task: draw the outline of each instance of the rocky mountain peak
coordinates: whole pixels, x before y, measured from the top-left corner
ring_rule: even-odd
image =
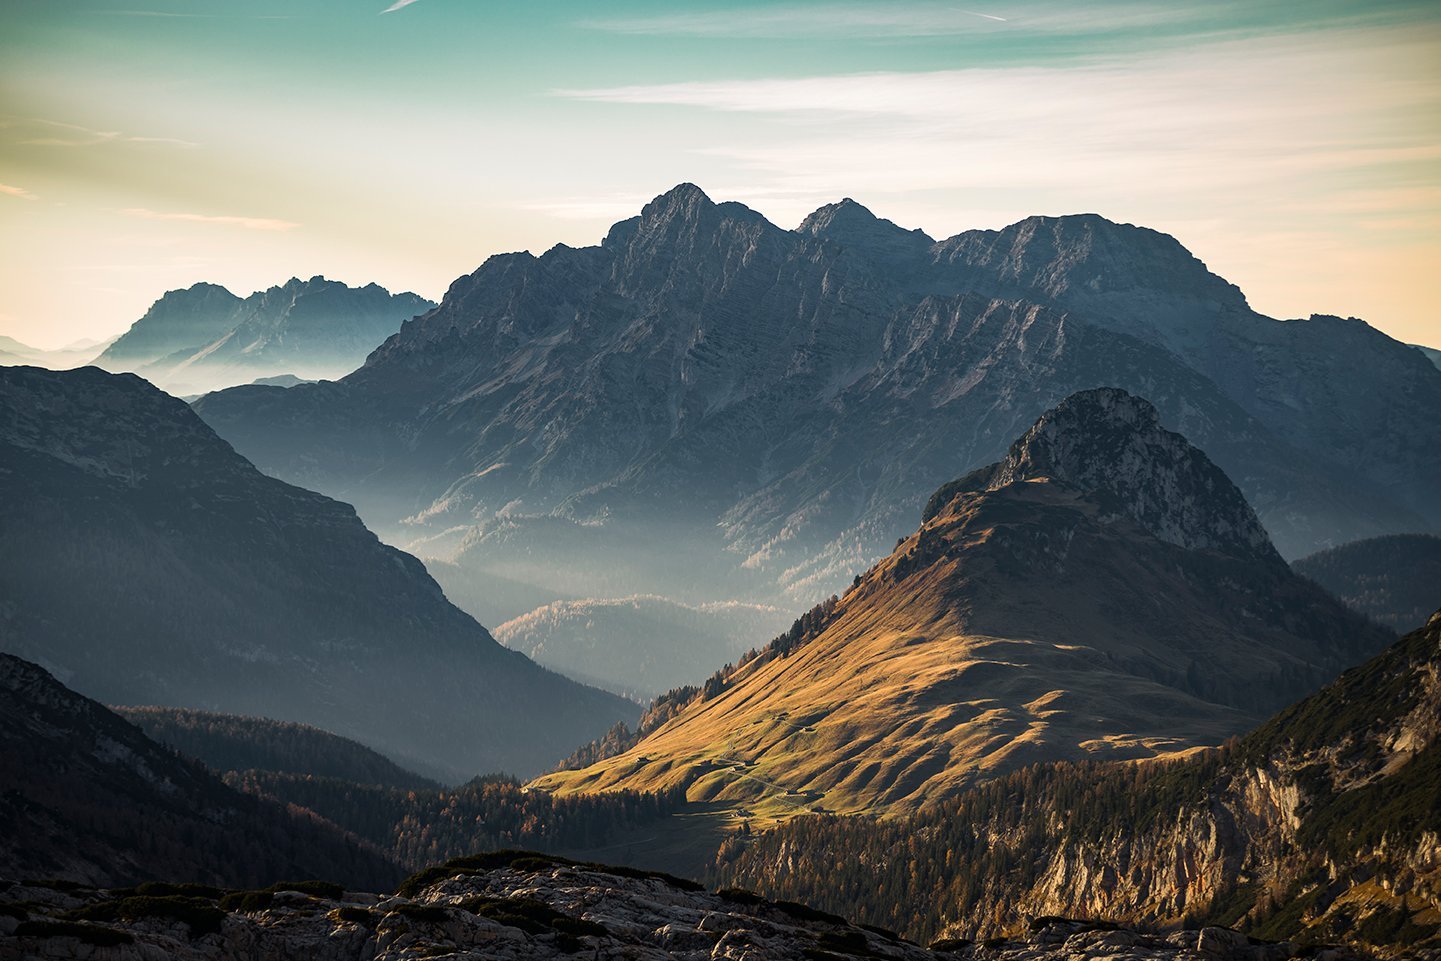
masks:
[[[1089,297],[1154,288],[1237,309],[1246,309],[1246,299],[1239,289],[1214,274],[1171,235],[1148,228],[1115,222],[1095,213],[1058,216],[1031,216],[999,230],[972,230],[937,244],[937,259],[943,263],[980,269],[1018,287],[1054,298],[1066,295]]]
[[[1138,522],[1158,539],[1190,549],[1214,550],[1254,559],[1281,560],[1251,507],[1226,474],[1181,435],[1165,430],[1152,403],[1118,388],[1098,388],[1075,393],[1044,414],[1015,442],[1001,462],[979,470],[937,492],[925,514],[931,518],[959,493],[998,489],[1009,484],[1045,479],[1070,485],[1098,497],[1109,512]]]
[[[863,205],[848,197],[839,202],[823,206],[812,213],[795,229],[797,233],[833,241],[839,244],[864,250],[871,253],[889,253],[900,256],[908,254],[915,256],[935,242],[920,229],[907,230],[886,219],[880,218]]]

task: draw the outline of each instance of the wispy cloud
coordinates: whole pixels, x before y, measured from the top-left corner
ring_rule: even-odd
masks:
[[[241,227],[246,229],[266,231],[286,231],[302,226],[298,223],[279,219],[235,216],[217,216],[178,212],[159,212],[143,208],[124,208],[120,212],[126,215],[154,220],[201,223]]]
[[[387,8],[381,11],[382,15],[394,12],[404,8],[418,1],[419,0],[398,0]]]
[[[1416,186],[1432,184],[1441,152],[1441,135],[1432,118],[1441,113],[1441,73],[1432,66],[1441,32],[1433,28],[1371,29],[1219,41],[1157,54],[1093,58],[1059,67],[1019,66],[637,85],[557,91],[560,96],[586,101],[729,114],[724,121],[676,114],[671,122],[690,138],[685,147],[742,189],[738,197],[769,196],[762,210],[782,223],[801,218],[820,198],[868,197],[894,219],[938,232],[976,225],[996,226],[1025,213],[1090,210],[1144,222],[1223,217],[1250,218],[1256,210],[1308,203],[1305,222],[1327,229],[1368,215],[1341,205],[1342,189],[1364,182],[1375,194],[1345,202],[1406,209],[1405,200],[1421,199],[1423,216],[1441,209],[1436,197],[1418,198]],[[936,223],[936,197],[956,220]]]
[[[40,118],[25,118],[4,121],[0,127],[11,131],[12,142],[26,146],[61,147],[86,147],[116,143],[145,144],[163,145],[191,149],[199,147],[198,143],[177,138],[134,135],[114,130],[99,130],[79,125]]]
[[[258,20],[288,20],[296,18],[290,15],[233,14],[198,13],[137,10],[105,10],[107,11],[95,11],[101,15],[112,16],[198,19],[235,19]]]
[[[40,199],[37,195],[32,192],[21,187],[0,183],[0,195],[12,196],[28,200],[36,200]]]
[[[1049,33],[1096,33],[1188,22],[1198,19],[1205,12],[1180,5],[1085,4],[1045,2],[1029,4],[1013,12],[1008,8],[994,13],[942,3],[867,5],[852,3],[782,4],[763,9],[755,8],[674,13],[643,17],[601,17],[579,21],[580,27],[622,34],[714,38],[778,39],[791,38],[896,38],[957,35],[1005,29]]]

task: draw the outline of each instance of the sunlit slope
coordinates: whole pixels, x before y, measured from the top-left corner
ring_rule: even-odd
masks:
[[[739,668],[711,698],[703,695],[631,750],[585,769],[546,776],[536,784],[563,792],[686,786],[692,800],[724,800],[765,819],[818,808],[843,813],[913,809],[983,778],[1043,760],[1086,757],[1142,758],[1221,741],[1310,690],[1386,641],[1314,586],[1292,575],[1265,539],[1247,505],[1219,470],[1178,436],[1160,429],[1148,404],[1114,390],[1075,396],[1044,416],[1001,463],[946,488],[924,524],[838,600],[822,631],[784,656],[761,657]]]

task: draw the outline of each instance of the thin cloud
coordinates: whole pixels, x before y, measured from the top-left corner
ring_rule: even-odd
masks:
[[[929,229],[1003,223],[1042,207],[1067,212],[1082,198],[1087,209],[1141,219],[1162,203],[1168,211],[1250,210],[1308,201],[1319,206],[1309,219],[1328,224],[1365,215],[1331,205],[1338,181],[1363,175],[1379,194],[1368,201],[1404,208],[1401,197],[1415,197],[1416,178],[1441,157],[1441,135],[1428,120],[1441,111],[1441,78],[1420,66],[1434,62],[1438,32],[1409,29],[1368,29],[1218,42],[1157,55],[1095,58],[1064,67],[1020,66],[639,85],[559,91],[561,96],[597,103],[656,106],[733,116],[721,124],[677,114],[677,123],[718,132],[708,144],[700,132],[686,149],[717,161],[726,178],[746,181],[776,198],[763,207],[780,222],[806,214],[817,192],[895,202],[894,215]],[[970,223],[935,224],[931,196],[963,197]],[[1413,215],[1428,216],[1441,206],[1434,197]]]
[[[1028,5],[1022,15],[1003,16],[939,3],[885,7],[841,3],[780,5],[768,9],[724,10],[664,14],[646,17],[593,18],[580,21],[578,27],[632,35],[762,39],[809,38],[897,38],[960,35],[1002,29],[1018,29],[1030,32],[1087,34],[1174,24],[1197,20],[1203,12],[1176,7],[1124,5],[1088,5],[1080,11],[1070,2]]]
[[[298,223],[279,219],[232,216],[216,216],[191,213],[175,213],[159,212],[143,208],[126,208],[119,211],[125,215],[154,220],[201,223],[241,227],[246,229],[266,231],[287,231],[302,226]]]
[[[289,15],[235,14],[215,14],[153,11],[141,10],[114,10],[110,11],[95,11],[102,15],[115,16],[200,19],[236,19],[259,20],[288,20],[296,18]]]
[[[382,15],[394,12],[404,8],[418,1],[419,0],[398,0],[389,7],[381,11]]]
[[[30,191],[20,187],[6,184],[0,182],[0,194],[17,197],[28,200],[39,200],[39,196]]]
[[[199,147],[198,143],[177,138],[134,135],[114,130],[98,130],[75,124],[39,118],[29,118],[0,124],[2,128],[16,129],[21,137],[15,143],[26,146],[61,147],[86,147],[116,143],[150,144],[163,145],[191,149]]]

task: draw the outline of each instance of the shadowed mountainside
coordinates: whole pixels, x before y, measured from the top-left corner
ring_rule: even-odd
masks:
[[[78,691],[109,703],[164,705],[270,717],[311,724],[359,741],[422,773],[458,781],[489,770],[534,771],[636,712],[630,702],[569,681],[500,646],[471,618],[451,605],[417,559],[378,542],[348,506],[264,476],[212,433],[187,407],[132,375],[111,375],[92,367],[63,373],[27,368],[0,368],[0,648],[37,661]]]
[[[371,785],[400,790],[423,790],[440,788],[437,783],[400,767],[384,756],[356,742],[307,725],[261,718],[167,707],[117,707],[115,712],[141,729],[148,737],[204,764],[216,772],[257,770],[291,775],[341,779],[361,785]]]
[[[255,887],[288,878],[322,877],[357,887],[393,885],[400,871],[375,848],[309,814],[233,791],[198,763],[174,754],[104,707],[65,688],[39,666],[15,657],[0,653],[0,811],[7,829],[0,833],[0,876],[11,879],[46,877],[103,886],[158,880]]]
[[[1349,607],[1398,632],[1408,631],[1420,623],[1441,604],[1441,536],[1411,534],[1371,538],[1325,550],[1293,562],[1293,570],[1317,582],[1343,600]]]

